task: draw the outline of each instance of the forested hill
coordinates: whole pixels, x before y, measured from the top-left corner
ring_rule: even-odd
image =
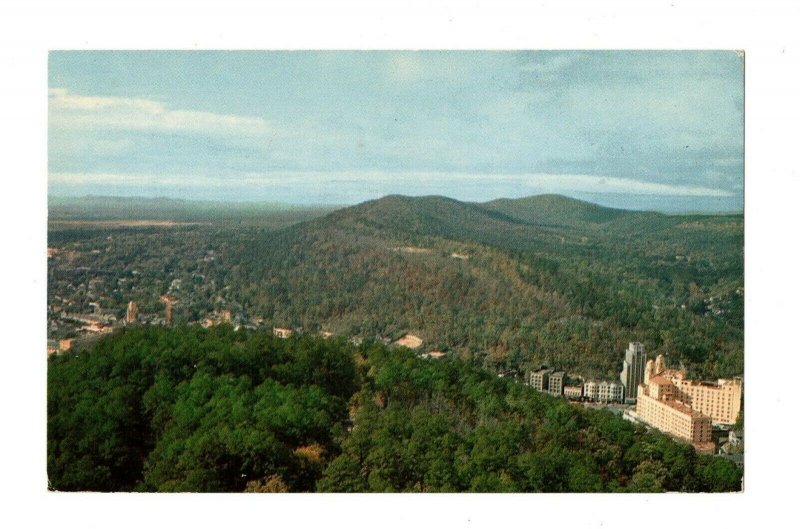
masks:
[[[546,195],[515,200],[497,200],[477,205],[442,197],[391,196],[336,211],[326,216],[233,243],[224,282],[250,314],[264,315],[276,325],[301,327],[307,331],[326,330],[345,335],[398,337],[407,331],[423,337],[425,349],[438,349],[490,369],[521,371],[542,362],[590,376],[614,377],[620,369],[623,348],[630,341],[642,341],[652,354],[663,353],[698,376],[739,376],[743,369],[743,215],[708,216],[675,215],[617,210],[558,196]]]
[[[586,410],[460,362],[425,360],[404,349],[389,350],[382,345],[366,342],[356,349],[343,339],[324,340],[308,336],[281,341],[268,333],[251,332],[224,325],[206,330],[198,326],[124,329],[79,352],[48,359],[48,473],[51,489],[67,491],[195,491],[199,492],[364,491],[481,491],[508,492],[562,491],[583,492],[740,491],[742,471],[729,460],[696,454],[692,447],[630,423],[606,411]]]
[[[641,217],[645,215],[652,217],[656,214],[642,212],[616,209],[600,206],[592,203],[570,198],[560,195],[540,195],[518,199],[498,199],[480,205],[485,209],[503,213],[516,220],[531,223],[543,225],[560,225],[577,226],[590,223],[606,223],[620,218]]]

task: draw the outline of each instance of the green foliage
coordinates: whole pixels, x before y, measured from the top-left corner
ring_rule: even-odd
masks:
[[[639,429],[607,412],[585,410],[459,363],[421,361],[406,352],[372,348],[367,355],[371,368],[363,386],[370,389],[355,396],[350,405],[355,411],[352,433],[343,440],[340,455],[326,468],[316,488],[323,491],[460,491],[505,492],[565,491],[584,492],[621,491],[639,492],[664,491],[738,490],[742,472],[731,462],[697,455],[691,446],[680,444],[660,434]],[[720,484],[712,487],[710,479],[721,479]],[[397,384],[392,392],[387,384]]]
[[[624,344],[634,339],[646,343],[649,354],[667,353],[671,361],[684,363],[693,377],[741,375],[743,368],[743,216],[675,216],[614,210],[554,195],[470,205],[442,197],[391,197],[336,211],[313,221],[322,211],[272,212],[250,208],[206,225],[103,228],[92,222],[50,230],[49,243],[60,249],[48,268],[48,319],[88,311],[92,300],[122,317],[128,300],[136,299],[142,313],[163,311],[160,296],[170,290],[177,298],[174,328],[125,329],[71,355],[50,358],[48,367],[48,470],[51,486],[57,490],[222,491],[724,491],[741,489],[742,471],[730,461],[695,454],[695,450],[603,412],[582,409],[535,392],[483,369],[522,371],[543,362],[591,377],[616,377]],[[260,327],[291,326],[367,338],[357,350],[341,338],[280,340],[268,334],[222,325],[209,329],[180,325],[222,309],[231,310],[235,320]],[[445,350],[466,362],[421,360],[408,351],[388,349],[369,340],[378,335],[396,338],[408,330],[423,337],[427,347]],[[213,207],[195,211],[155,202],[149,206],[154,218],[171,218],[168,209],[177,207],[183,220],[207,220],[218,213]],[[131,217],[125,201],[99,212],[94,220]],[[61,220],[72,220],[81,208],[59,203]]]
[[[351,350],[338,341],[280,340],[265,334],[235,332],[223,325],[210,331],[197,327],[169,329],[161,328],[127,330],[98,343],[95,347],[78,355],[52,358],[48,371],[48,469],[51,486],[59,490],[138,490],[217,491],[244,490],[248,481],[263,479],[278,474],[291,490],[311,490],[322,468],[310,464],[304,447],[319,446],[321,451],[335,450],[334,434],[347,417],[347,401],[358,386]]]
[[[729,491],[741,489],[741,470],[728,460],[697,455],[693,448],[631,424],[607,412],[584,409],[458,361],[420,359],[408,350],[367,343],[356,349],[343,341],[308,338],[277,339],[266,333],[233,330],[225,326],[208,329],[189,327],[129,329],[101,340],[89,350],[48,360],[48,472],[52,488],[59,490],[142,491],[194,491],[483,492]]]
[[[273,320],[310,329],[327,328],[344,335],[398,335],[411,329],[433,348],[446,348],[476,365],[501,370],[522,370],[543,362],[592,376],[606,377],[619,372],[619,357],[627,342],[636,339],[645,343],[652,354],[665,353],[702,376],[738,376],[743,370],[743,255],[743,220],[741,216],[677,216],[615,210],[561,197],[544,196],[474,205],[440,197],[409,197],[392,196],[335,212],[327,217],[250,239],[231,250],[239,265],[225,278],[236,292],[257,286],[259,293],[247,294],[249,312],[272,315]]]

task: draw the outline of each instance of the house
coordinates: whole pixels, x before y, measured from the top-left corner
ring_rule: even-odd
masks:
[[[293,330],[286,328],[280,328],[274,327],[273,330],[273,335],[277,337],[282,339],[286,339],[292,336],[293,332]]]
[[[422,339],[414,335],[410,334],[406,334],[394,343],[396,345],[406,347],[412,349],[418,348],[422,345],[423,341]]]

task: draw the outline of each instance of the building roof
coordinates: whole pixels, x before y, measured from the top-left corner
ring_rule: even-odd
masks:
[[[694,418],[708,417],[700,412],[695,410],[689,406],[677,400],[670,399],[668,400],[660,400],[660,402],[668,406]]]
[[[402,346],[414,349],[420,347],[424,341],[422,339],[414,335],[410,334],[406,334],[395,342],[395,346],[396,345]]]
[[[683,370],[671,369],[668,368],[661,371],[658,375],[661,375],[665,377],[681,379],[682,380],[686,378],[687,373]]]
[[[660,385],[672,385],[672,381],[668,379],[662,375],[657,375],[649,378],[649,383]]]
[[[740,384],[740,381],[735,379],[719,379],[716,381],[708,381],[686,380],[682,380],[684,385],[701,386],[711,388],[720,388],[725,386],[730,385]]]

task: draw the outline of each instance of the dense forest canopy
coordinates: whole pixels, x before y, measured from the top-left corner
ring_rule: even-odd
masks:
[[[197,326],[125,328],[84,350],[50,358],[48,365],[48,473],[53,490],[138,491],[620,491],[728,491],[741,489],[741,470],[728,460],[696,454],[692,447],[627,422],[606,411],[586,410],[456,360],[426,360],[405,349],[367,342],[355,348],[343,339],[304,337],[281,340],[268,333],[239,330],[225,324],[207,330]]]

